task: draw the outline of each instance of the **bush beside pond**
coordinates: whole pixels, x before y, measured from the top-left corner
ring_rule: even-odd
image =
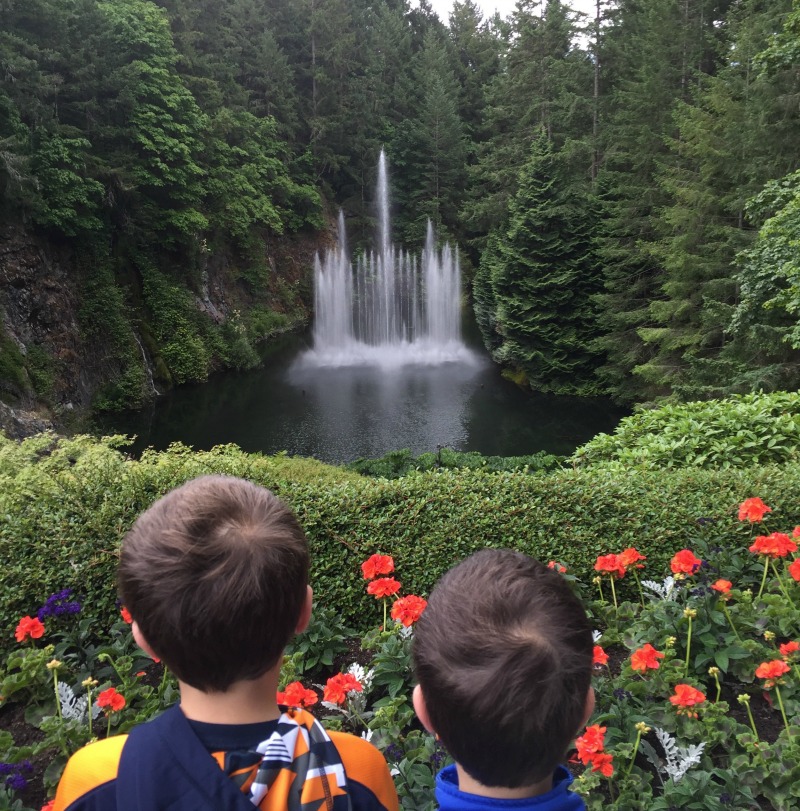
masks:
[[[665,470],[590,468],[533,475],[474,470],[415,473],[394,481],[369,479],[313,461],[248,454],[231,445],[200,453],[179,444],[164,452],[147,452],[137,462],[118,449],[119,440],[61,439],[45,434],[17,443],[0,437],[0,550],[6,571],[0,587],[0,626],[6,648],[17,620],[50,594],[67,587],[93,606],[98,619],[109,622],[117,615],[114,573],[119,542],[137,515],[163,493],[185,480],[210,472],[241,476],[269,487],[294,508],[308,534],[313,554],[312,578],[318,601],[339,611],[343,619],[361,628],[374,606],[357,581],[345,576],[373,552],[392,553],[404,574],[404,590],[426,595],[435,581],[455,561],[484,546],[511,546],[544,560],[569,558],[571,571],[591,585],[595,558],[609,549],[637,546],[655,567],[664,567],[676,548],[687,546],[697,532],[721,546],[741,545],[746,530],[730,520],[741,500],[756,493],[774,507],[774,516],[784,526],[800,525],[800,471],[796,467],[768,466],[721,470],[691,469]]]

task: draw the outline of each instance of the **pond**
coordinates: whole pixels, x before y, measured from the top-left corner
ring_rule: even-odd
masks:
[[[265,362],[264,367],[250,372],[218,374],[205,384],[181,387],[162,396],[148,409],[105,417],[97,427],[104,432],[135,434],[134,454],[149,446],[162,450],[177,440],[202,451],[222,443],[235,443],[248,452],[276,453],[280,451],[336,463],[381,456],[391,450],[408,448],[416,455],[442,447],[491,455],[527,455],[541,450],[566,455],[600,431],[611,432],[625,412],[603,399],[585,399],[531,394],[503,378],[473,335],[464,336],[470,350],[468,359],[436,365],[314,367],[302,364],[303,355],[309,349],[310,336],[289,336]]]

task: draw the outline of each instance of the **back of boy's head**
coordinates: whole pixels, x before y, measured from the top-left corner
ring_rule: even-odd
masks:
[[[414,657],[416,672],[432,727],[455,760],[474,779],[488,787],[525,787],[548,777],[563,758],[570,743],[582,724],[591,680],[593,639],[587,614],[563,577],[530,557],[510,550],[484,549],[452,568],[436,585],[415,630]]]
[[[217,475],[197,478],[169,492],[141,514],[123,541],[118,572],[119,594],[151,647],[180,680],[205,692],[226,691],[234,682],[258,678],[277,662],[296,627],[306,595],[309,563],[307,540],[293,513],[271,491],[241,479]]]

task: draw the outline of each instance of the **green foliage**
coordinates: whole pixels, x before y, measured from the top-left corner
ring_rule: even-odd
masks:
[[[36,131],[30,165],[31,172],[38,182],[40,190],[39,203],[34,214],[35,219],[40,225],[72,237],[99,230],[103,226],[99,215],[104,188],[98,181],[86,176],[85,167],[91,144],[86,138],[69,138],[41,130]]]
[[[507,457],[485,456],[475,452],[461,452],[443,447],[435,453],[429,452],[414,458],[409,449],[393,451],[378,459],[358,459],[346,465],[347,469],[355,471],[362,475],[390,479],[400,478],[413,471],[422,471],[446,469],[474,469],[489,472],[520,472],[529,473],[538,472],[554,468],[561,462],[561,458],[542,452],[527,456]]]
[[[518,177],[518,192],[510,204],[508,226],[490,244],[482,259],[476,311],[483,334],[489,336],[495,360],[523,373],[533,390],[565,394],[589,395],[598,393],[598,386],[594,373],[598,356],[590,346],[597,335],[596,313],[592,298],[600,285],[592,250],[593,211],[586,190],[570,186],[562,155],[556,154],[545,131],[541,130],[531,146],[530,157]]]
[[[305,631],[291,639],[285,651],[287,656],[292,657],[296,679],[303,675],[309,675],[322,666],[330,668],[334,663],[334,658],[348,651],[347,640],[356,635],[353,629],[341,624],[336,609],[330,606],[319,605],[314,606],[311,619]]]
[[[613,435],[600,434],[576,451],[572,458],[573,463],[580,465],[601,462],[616,462],[626,466],[730,468],[796,461],[800,450],[800,394],[780,391],[773,394],[735,395],[725,399],[665,406],[650,410],[642,410],[620,422]]]
[[[6,576],[0,586],[0,625],[7,640],[19,620],[52,593],[68,587],[95,606],[101,620],[116,619],[114,576],[118,543],[137,515],[162,494],[186,480],[210,472],[242,476],[271,488],[295,510],[309,537],[312,553],[312,578],[318,605],[335,608],[343,619],[359,628],[379,613],[357,574],[361,562],[377,550],[393,555],[406,593],[426,595],[436,580],[453,562],[485,546],[518,548],[546,561],[560,559],[570,550],[569,571],[586,579],[599,553],[635,545],[658,567],[685,544],[686,528],[699,519],[727,519],[740,500],[758,492],[780,516],[782,525],[800,525],[800,473],[795,465],[728,469],[638,470],[636,477],[623,467],[556,471],[546,476],[466,470],[413,473],[394,481],[368,479],[315,461],[245,454],[233,445],[198,454],[179,444],[162,453],[148,451],[136,462],[114,449],[115,440],[102,442],[82,436],[67,441],[44,434],[19,443],[0,439],[0,552],[6,562]]]
[[[6,391],[10,388],[12,395],[17,396],[28,391],[30,387],[30,382],[25,369],[25,360],[16,343],[6,332],[3,326],[2,318],[0,316],[0,391]]]

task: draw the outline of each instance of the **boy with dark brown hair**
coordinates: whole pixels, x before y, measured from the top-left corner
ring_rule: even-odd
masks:
[[[153,720],[125,734],[91,744],[71,757],[58,788],[54,811],[196,811],[200,809],[261,809],[265,811],[397,811],[397,796],[386,764],[379,751],[359,737],[325,730],[307,711],[277,705],[276,694],[284,647],[294,633],[302,632],[310,620],[313,593],[308,585],[309,556],[306,538],[293,513],[268,490],[241,479],[205,475],[171,491],[143,513],[123,540],[118,575],[119,592],[132,618],[133,637],[145,651],[161,659],[179,680],[180,703]]]
[[[595,705],[591,682],[593,640],[587,614],[563,577],[530,557],[511,550],[484,549],[452,568],[436,585],[415,630],[413,653],[418,684],[414,692],[414,707],[424,726],[439,738],[457,763],[440,771],[436,781],[436,797],[442,811],[478,811],[482,809],[526,811],[576,811],[586,808],[582,798],[568,790],[573,778],[561,763],[572,740],[588,719]]]

